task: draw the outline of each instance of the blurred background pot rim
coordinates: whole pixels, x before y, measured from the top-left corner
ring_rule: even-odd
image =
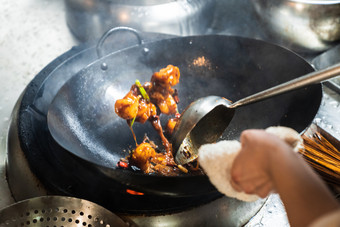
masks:
[[[111,3],[118,4],[126,5],[139,6],[147,6],[158,5],[172,3],[174,2],[189,1],[187,0],[108,0],[106,1]],[[196,1],[194,0],[189,0],[190,1]]]
[[[188,35],[197,35],[204,34],[211,25],[213,20],[216,0],[124,0],[108,0],[104,1],[94,0],[88,0],[84,1],[76,0],[65,0],[66,12],[66,18],[68,26],[74,35],[81,41],[86,41],[96,39],[102,34],[111,28],[121,26],[130,27],[145,32],[154,32],[166,34],[185,36]]]
[[[324,5],[329,5],[336,4],[340,4],[340,0],[289,0],[289,2],[302,3],[307,4]]]
[[[321,52],[326,50],[337,44],[340,39],[340,0],[283,0],[279,1],[251,0],[252,3],[259,19],[265,30],[266,35],[276,43],[298,52],[315,53]]]

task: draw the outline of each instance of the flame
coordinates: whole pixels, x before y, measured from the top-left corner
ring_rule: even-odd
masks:
[[[135,195],[144,195],[144,193],[135,191],[130,189],[126,189],[126,191],[128,194]]]

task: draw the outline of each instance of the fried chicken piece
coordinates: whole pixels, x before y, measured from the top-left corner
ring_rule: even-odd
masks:
[[[162,175],[169,176],[174,176],[178,175],[180,171],[177,167],[172,165],[170,167],[168,164],[167,157],[165,154],[159,153],[156,152],[154,147],[150,143],[146,142],[144,142],[139,145],[138,145],[129,158],[129,163],[138,167],[145,173],[147,173],[147,174],[156,172]]]
[[[178,82],[179,84],[180,73],[179,68],[175,66],[171,65],[166,66],[168,67],[162,69],[158,72],[156,72],[152,75],[151,82],[159,85],[162,87],[167,89],[170,90],[172,86],[175,86]]]
[[[168,65],[167,67],[162,69],[158,72],[155,72],[152,76],[151,80],[151,84],[145,84],[146,90],[148,90],[150,94],[151,101],[157,105],[162,113],[168,115],[177,113],[177,103],[172,95],[176,92],[171,88],[179,82],[180,74],[178,67],[172,65]]]
[[[147,93],[150,93],[151,92],[153,88],[153,84],[150,82],[148,81],[144,83],[143,86],[143,87]]]
[[[157,115],[157,111],[156,107],[153,103],[149,102],[142,98],[138,91],[138,88],[134,85],[133,85],[127,95],[122,99],[117,100],[115,104],[115,111],[117,115],[124,119],[129,120],[136,119],[134,120],[141,123],[145,123],[149,118],[151,116]]]
[[[136,121],[143,123],[151,116],[157,115],[155,106],[153,103],[157,105],[162,113],[169,115],[177,113],[177,104],[175,100],[172,95],[174,91],[171,87],[175,85],[179,82],[180,73],[178,67],[168,65],[167,67],[162,69],[158,72],[155,72],[152,77],[150,82],[144,83],[143,87],[147,93],[150,93],[151,103],[147,102],[145,99],[141,98],[141,96],[137,86],[133,85],[127,95],[122,99],[117,100],[115,104],[115,112],[122,118],[127,120],[131,120],[136,118]]]
[[[152,103],[148,103],[145,99],[140,99],[139,102],[138,108],[138,112],[136,117],[136,121],[142,123],[144,123],[152,116],[158,115],[157,114],[156,106]]]
[[[157,153],[150,143],[144,142],[139,145],[135,149],[130,157],[130,163],[140,168],[143,172],[148,173],[154,172],[153,169],[153,163],[162,165],[166,165],[166,159],[164,155]]]
[[[167,123],[166,128],[166,132],[170,135],[172,135],[173,132],[175,127],[179,120],[179,118],[170,118]]]
[[[173,166],[167,166],[159,164],[155,164],[157,165],[153,166],[153,169],[158,173],[165,176],[178,176],[180,172],[179,169]]]
[[[132,85],[128,94],[122,99],[116,101],[115,106],[115,112],[122,118],[127,120],[135,140],[136,144],[136,148],[129,157],[129,163],[138,167],[145,173],[150,173],[157,172],[164,175],[170,175],[178,173],[179,169],[174,161],[172,151],[172,146],[171,144],[164,135],[160,120],[159,114],[162,113],[168,115],[177,114],[178,92],[171,87],[175,85],[179,82],[180,73],[178,67],[168,65],[168,66],[153,74],[150,82],[145,82],[142,86],[138,80],[136,80],[136,84]],[[167,153],[157,153],[153,145],[144,141],[142,144],[138,145],[136,138],[132,129],[132,121],[143,123],[150,121],[153,127],[161,137],[162,143]],[[173,129],[174,125],[170,127]]]
[[[115,111],[119,117],[128,120],[135,118],[137,116],[139,107],[139,102],[140,96],[135,96],[132,91],[129,91],[127,95],[122,99],[118,99],[115,104]]]
[[[139,145],[135,149],[130,157],[130,163],[134,165],[139,167],[143,172],[145,172],[149,173],[150,171],[150,159],[156,155],[156,151],[155,150],[149,143],[145,142],[144,142]]]
[[[160,112],[167,115],[176,114],[177,112],[177,104],[174,99],[169,93],[165,94],[163,94],[159,92],[155,92],[151,93],[150,97],[154,103],[156,103],[159,108]]]

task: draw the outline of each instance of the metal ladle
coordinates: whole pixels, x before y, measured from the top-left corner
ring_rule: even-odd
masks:
[[[334,77],[340,75],[340,64],[335,65],[320,71],[313,72],[292,80],[265,90],[244,98],[234,103],[225,98],[217,96],[209,96],[198,99],[189,105],[182,114],[179,121],[176,126],[172,138],[172,143],[175,154],[175,162],[182,165],[192,161],[198,157],[198,150],[200,146],[204,144],[216,142],[225,130],[233,118],[236,108],[260,101],[274,96],[298,89],[302,87],[320,82]]]

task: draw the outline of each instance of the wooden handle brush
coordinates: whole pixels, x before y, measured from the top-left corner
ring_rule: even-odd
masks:
[[[308,163],[315,169],[324,180],[327,183],[334,186],[340,186],[340,152],[323,134],[313,129],[311,133],[305,133],[302,137],[304,146],[299,151],[303,156]]]

